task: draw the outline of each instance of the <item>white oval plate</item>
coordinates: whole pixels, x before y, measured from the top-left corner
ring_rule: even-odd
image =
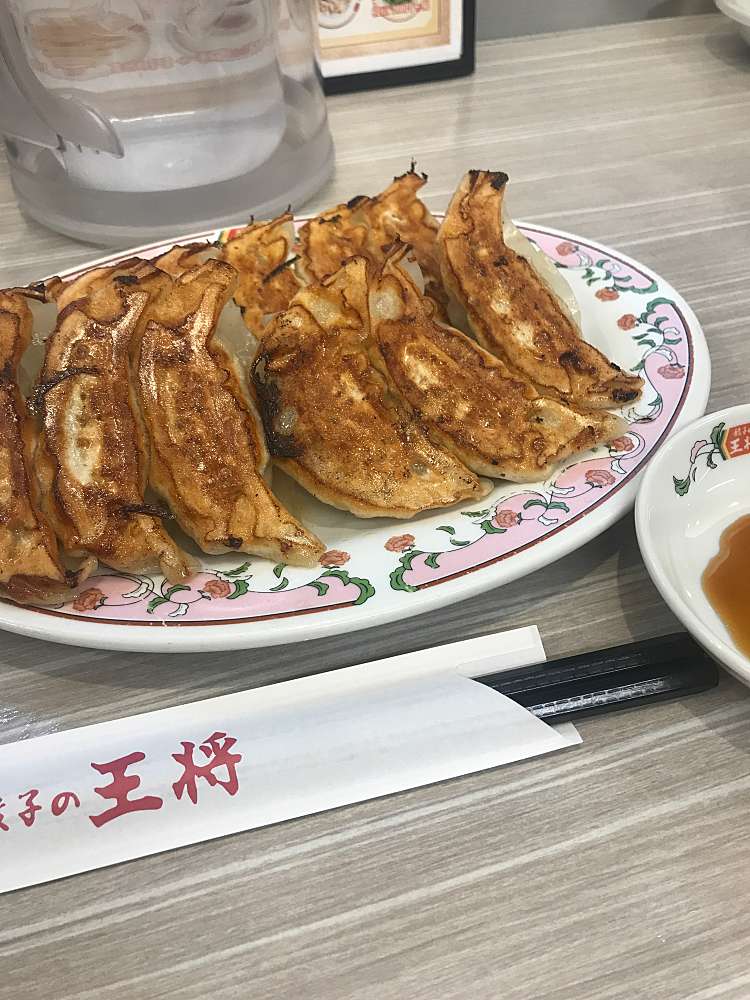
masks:
[[[646,567],[662,597],[679,619],[707,651],[745,683],[750,685],[750,661],[737,647],[703,592],[701,578],[706,565],[718,551],[721,533],[738,518],[750,512],[750,405],[744,404],[705,416],[673,436],[650,465],[643,477],[636,504],[636,525],[639,543]]]
[[[624,412],[631,427],[613,446],[586,453],[545,482],[521,486],[499,481],[478,510],[472,503],[405,521],[385,519],[363,520],[321,504],[277,472],[273,486],[289,508],[329,546],[318,569],[291,568],[254,557],[203,556],[203,572],[182,588],[170,586],[158,577],[121,575],[104,569],[73,602],[56,608],[34,609],[0,602],[0,627],[34,637],[78,645],[126,650],[207,651],[290,643],[383,624],[457,602],[529,574],[580,547],[619,519],[633,505],[639,471],[672,429],[703,414],[710,389],[710,361],[704,337],[692,310],[669,284],[634,261],[607,248],[545,227],[523,225],[521,229],[559,264],[579,299],[585,336],[623,368],[639,371],[647,381],[642,401]],[[214,240],[228,232],[214,231],[124,252],[91,263],[91,267],[137,254],[153,258],[178,241]],[[79,267],[63,275],[69,277],[86,269]]]

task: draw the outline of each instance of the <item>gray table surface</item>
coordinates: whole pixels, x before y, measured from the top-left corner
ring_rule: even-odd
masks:
[[[317,998],[328,1000],[512,1000],[586,998],[737,998],[750,996],[750,840],[746,825],[750,797],[750,696],[726,677],[711,694],[581,723],[582,749],[24,890],[0,899],[0,998],[26,998]],[[703,323],[714,361],[711,409],[746,399],[750,358],[748,276],[750,237],[750,55],[723,18],[705,15],[480,45],[474,78],[330,101],[330,117],[338,148],[337,174],[312,207],[322,207],[359,191],[375,192],[414,155],[430,175],[429,202],[441,208],[461,173],[468,167],[503,168],[512,176],[513,213],[610,243],[662,273],[684,293]],[[293,647],[212,655],[131,655],[75,649],[3,634],[0,649],[2,742],[166,706],[523,624],[538,623],[549,654],[564,654],[669,632],[676,624],[644,572],[630,516],[582,550],[533,576],[438,613],[371,631]],[[0,180],[0,253],[4,282],[25,279],[92,257],[92,251],[21,218],[4,174]]]

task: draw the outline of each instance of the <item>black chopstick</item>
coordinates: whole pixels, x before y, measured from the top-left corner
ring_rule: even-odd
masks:
[[[719,673],[715,663],[686,632],[670,635],[587,653],[477,678],[482,683],[506,695],[540,718],[555,721],[630,707],[705,691],[717,685]]]

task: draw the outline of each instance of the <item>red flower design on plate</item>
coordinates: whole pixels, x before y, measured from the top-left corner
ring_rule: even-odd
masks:
[[[585,477],[586,482],[590,485],[599,488],[609,485],[614,484],[616,480],[614,476],[608,471],[603,469],[594,469],[586,472]]]
[[[566,256],[576,253],[578,249],[576,245],[568,241],[564,241],[557,245],[556,250],[559,255]]]
[[[619,292],[613,288],[601,288],[594,294],[600,301],[613,301],[619,299]]]
[[[518,523],[518,515],[515,511],[508,509],[502,509],[504,510],[497,511],[493,519],[495,524],[499,527],[506,529],[516,526]]]
[[[390,552],[403,552],[410,548],[415,543],[415,536],[409,534],[395,535],[388,539],[384,546],[385,549]]]
[[[73,608],[78,612],[92,611],[104,604],[106,598],[104,593],[100,589],[91,587],[84,590],[76,596],[72,604]]]
[[[611,449],[617,452],[629,452],[635,449],[635,444],[629,436],[624,435],[616,438],[611,441],[610,444]]]
[[[632,329],[637,325],[638,321],[637,317],[632,314],[625,314],[618,319],[617,324],[619,328],[626,331]]]
[[[684,367],[678,364],[668,364],[657,369],[658,374],[664,378],[673,380],[677,379],[681,379],[685,377],[685,371]]]
[[[200,592],[207,595],[212,599],[219,599],[226,598],[232,591],[232,585],[224,579],[210,579],[203,587]]]
[[[319,561],[322,566],[330,568],[335,567],[341,567],[350,560],[350,554],[342,550],[329,550],[322,554]]]

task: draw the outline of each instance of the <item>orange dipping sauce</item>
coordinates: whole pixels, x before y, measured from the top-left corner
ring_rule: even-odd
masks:
[[[719,551],[710,561],[702,576],[703,590],[714,609],[724,623],[736,645],[746,656],[750,657],[750,514],[738,519],[722,532]]]

